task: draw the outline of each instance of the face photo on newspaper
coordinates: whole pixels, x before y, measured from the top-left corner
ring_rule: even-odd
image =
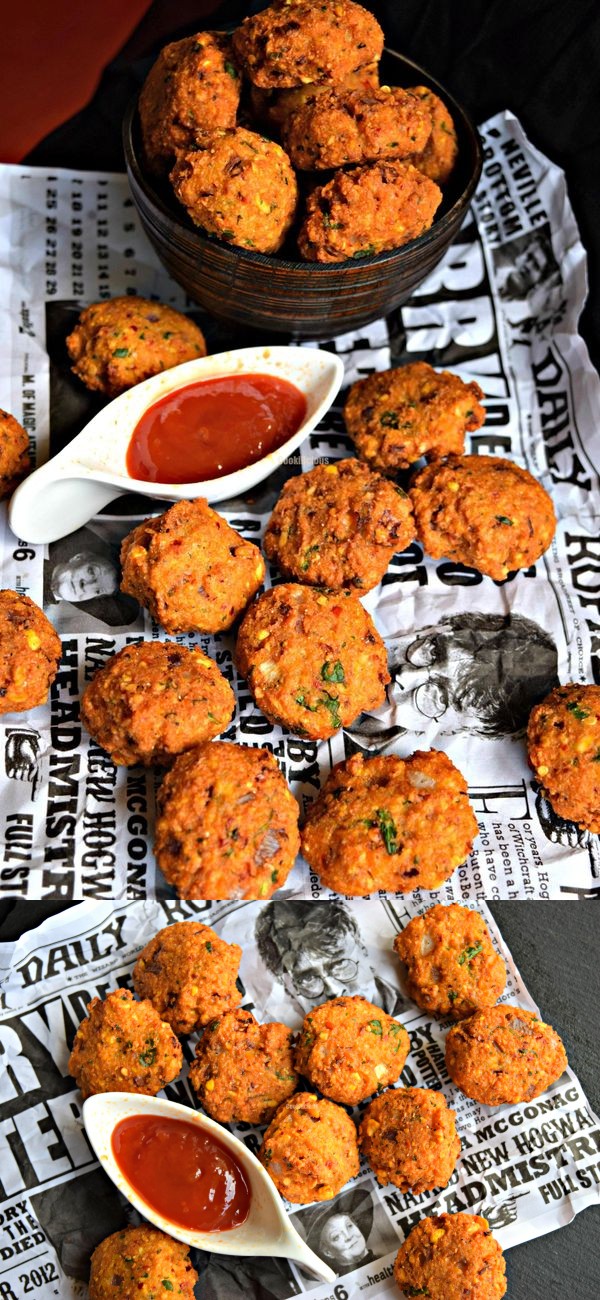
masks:
[[[460,1212],[485,1215],[503,1250],[566,1223],[588,1205],[598,1204],[598,1186],[585,1172],[597,1159],[600,1128],[571,1066],[544,1091],[525,1103],[490,1106],[467,1097],[449,1076],[444,1047],[454,1021],[422,1012],[408,994],[406,969],[393,951],[394,938],[426,909],[407,902],[347,900],[324,905],[291,900],[283,903],[85,903],[51,917],[15,942],[0,944],[0,1038],[6,1067],[1,1088],[5,1120],[0,1141],[0,1242],[4,1281],[17,1294],[21,1274],[34,1275],[40,1300],[85,1298],[91,1253],[105,1237],[141,1222],[140,1216],[100,1167],[89,1144],[82,1119],[82,1095],[68,1069],[75,1036],[92,1000],[132,988],[132,971],[142,949],[167,927],[190,923],[242,951],[237,990],[241,1007],[261,1024],[278,1021],[298,1035],[306,1015],[329,999],[363,997],[407,1032],[408,1055],[396,1087],[440,1092],[455,1113],[461,1151],[447,1185],[416,1195],[377,1181],[363,1152],[357,1174],[332,1198],[286,1206],[300,1237],[341,1279],[346,1292],[389,1300],[397,1293],[391,1274],[396,1253],[415,1224],[425,1216]],[[326,1300],[333,1288],[316,1282],[301,1267],[282,1258],[250,1258],[192,1252],[192,1263],[199,1276],[198,1294],[220,1300],[285,1300],[298,1294]],[[485,903],[475,908],[488,927],[493,949],[506,965],[506,986],[499,1003],[539,1014]],[[203,1035],[195,1031],[182,1036],[183,1067],[160,1095],[185,1107],[203,1111],[187,1073]],[[254,1153],[261,1152],[266,1125],[236,1121],[227,1126]],[[342,1108],[359,1125],[367,1102]],[[317,1095],[315,1085],[301,1078],[297,1085]]]
[[[533,705],[558,684],[556,643],[543,627],[520,613],[492,614],[476,608],[448,615],[432,626],[416,626],[409,632],[387,638],[388,666],[392,680],[387,690],[390,724],[389,735],[398,735],[402,726],[407,734],[423,735],[433,726],[436,737],[464,732],[492,738],[517,735],[523,732]],[[386,737],[385,710],[379,710],[376,723],[365,718],[346,730],[353,739],[365,738],[367,748],[378,748],[378,727],[382,748]]]
[[[350,386],[370,375],[421,361],[481,386],[486,423],[468,433],[464,450],[477,458],[504,457],[534,476],[549,493],[558,519],[554,540],[536,562],[497,581],[452,558],[431,559],[418,539],[393,555],[380,583],[360,598],[384,643],[390,677],[382,704],[356,716],[330,738],[318,741],[268,721],[235,665],[235,634],[174,634],[180,644],[200,648],[215,662],[236,696],[236,710],[222,740],[269,749],[306,815],[333,766],[354,756],[401,756],[434,747],[450,758],[464,776],[479,830],[467,859],[443,886],[444,901],[483,896],[586,899],[600,891],[600,837],[556,807],[530,766],[524,737],[531,710],[560,683],[590,685],[600,680],[598,575],[600,571],[597,405],[600,388],[576,328],[585,290],[585,255],[567,198],[556,216],[563,175],[528,140],[515,117],[502,112],[481,127],[485,156],[480,184],[460,235],[421,287],[391,315],[325,342],[343,363],[344,383],[331,410],[292,458],[251,493],[218,504],[231,528],[259,547],[284,482],[318,465],[355,455],[342,413]],[[46,705],[0,718],[0,837],[5,857],[0,893],[49,898],[174,896],[154,855],[158,769],[117,766],[81,724],[81,696],[98,671],[129,644],[172,639],[122,587],[121,546],[128,533],[163,507],[151,498],[124,496],[69,535],[41,546],[13,537],[3,504],[0,514],[1,586],[34,599],[62,639],[63,660]],[[84,305],[135,292],[186,312],[205,331],[209,352],[248,341],[187,302],[183,291],[166,273],[146,239],[124,177],[69,171],[47,180],[34,168],[0,170],[0,219],[19,206],[27,230],[0,271],[0,318],[11,362],[0,374],[0,405],[23,417],[39,462],[63,447],[105,400],[73,373],[65,342]],[[279,895],[310,902],[332,894],[300,856]],[[83,211],[82,266],[75,278],[71,257],[72,227]],[[49,229],[56,252],[51,275],[42,251]],[[278,587],[282,576],[273,563],[264,584]],[[18,297],[26,306],[19,318],[8,307]]]
[[[66,537],[48,545],[44,568],[44,611],[60,635],[90,631],[114,633],[144,632],[143,614],[137,602],[120,591],[121,571],[119,553],[122,540],[135,524],[130,517],[124,519],[118,518],[94,520]]]

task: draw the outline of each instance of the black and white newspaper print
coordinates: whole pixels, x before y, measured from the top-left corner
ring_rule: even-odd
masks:
[[[271,726],[255,705],[234,666],[231,636],[178,636],[182,644],[202,644],[234,687],[238,709],[223,739],[271,749],[304,810],[315,797],[331,765],[357,751],[406,754],[433,745],[447,752],[465,774],[480,830],[471,857],[430,900],[585,898],[600,895],[600,838],[555,815],[527,764],[523,735],[531,705],[559,682],[600,682],[599,380],[576,326],[586,293],[586,261],[560,170],[531,145],[514,116],[503,112],[483,125],[484,166],[473,207],[456,242],[411,300],[386,319],[330,342],[346,368],[344,386],[335,405],[297,454],[247,499],[229,500],[218,509],[242,535],[258,543],[285,477],[352,452],[340,412],[348,385],[371,371],[422,359],[482,385],[487,411],[485,426],[469,436],[467,451],[508,457],[533,472],[551,492],[559,520],[555,541],[538,563],[500,583],[451,560],[431,561],[416,542],[394,557],[380,586],[363,599],[388,647],[391,678],[384,706],[321,744]],[[0,520],[0,582],[40,602],[63,640],[63,660],[47,706],[1,719],[0,745],[0,894],[52,899],[172,897],[152,854],[156,773],[136,768],[117,769],[79,724],[81,689],[110,656],[129,642],[166,635],[119,587],[119,546],[133,526],[165,506],[145,496],[122,496],[70,536],[44,547],[12,535],[3,505]],[[244,336],[206,317],[167,276],[142,232],[124,176],[0,166],[0,227],[6,235],[0,268],[0,406],[13,412],[29,431],[38,463],[65,444],[98,409],[99,398],[87,392],[70,372],[64,341],[84,303],[135,291],[187,310],[204,328],[211,353],[246,343]],[[331,896],[300,858],[279,896],[315,899]]]

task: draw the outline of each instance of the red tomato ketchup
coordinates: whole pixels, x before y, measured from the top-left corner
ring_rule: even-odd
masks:
[[[119,1121],[112,1134],[112,1150],[118,1166],[134,1190],[151,1208],[176,1225],[202,1232],[225,1231],[243,1224],[248,1217],[251,1195],[246,1175],[235,1157],[221,1142],[193,1123],[152,1115],[135,1115]]]
[[[299,389],[288,381],[266,374],[235,374],[196,382],[166,395],[148,408],[135,427],[128,448],[126,460],[128,473],[135,479],[163,483],[190,483],[213,479],[245,467],[280,447],[302,425],[306,412],[306,399]]]

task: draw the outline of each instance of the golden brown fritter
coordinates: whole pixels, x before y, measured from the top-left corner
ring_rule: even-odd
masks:
[[[230,37],[218,32],[201,32],[164,46],[148,75],[139,96],[139,113],[144,151],[149,168],[156,174],[165,174],[172,165],[178,152],[204,146],[215,131],[235,127],[242,80],[235,63]]]
[[[109,994],[104,1001],[96,997],[88,1005],[88,1018],[82,1021],[77,1031],[68,1065],[69,1072],[75,1079],[85,1099],[95,1094],[112,1091],[155,1095],[180,1072],[183,1061],[182,1049],[170,1025],[164,1022],[149,1001],[136,1002],[130,990],[120,989]]]
[[[282,128],[290,115],[302,108],[309,100],[313,101],[322,94],[329,94],[332,83],[323,83],[313,83],[282,90],[265,90],[252,85],[250,91],[250,101],[253,113],[257,120],[276,130]],[[337,91],[358,90],[366,91],[379,88],[379,71],[377,62],[366,65],[336,84]]]
[[[414,917],[394,940],[394,948],[399,957],[408,967],[407,992],[420,1008],[432,1015],[449,1016],[456,1020],[464,1018],[480,1008],[494,1005],[503,992],[506,981],[506,970],[503,960],[494,948],[487,926],[479,912],[454,904],[447,906],[436,904],[420,916]]]
[[[242,127],[215,134],[204,150],[180,155],[171,174],[175,194],[195,224],[228,243],[268,254],[278,251],[294,218],[297,201],[297,184],[295,174],[286,153],[278,144]]]
[[[546,551],[554,536],[556,521],[552,500],[541,484],[528,471],[505,459],[491,456],[449,456],[445,463],[437,462],[427,466],[415,475],[410,486],[410,495],[414,510],[418,537],[427,553],[435,559],[446,557],[475,568],[500,582],[511,572],[529,567]]]
[[[62,651],[60,639],[41,609],[29,597],[8,589],[0,590],[0,715],[34,708],[46,701],[50,685],[55,678]]]
[[[266,750],[215,741],[178,756],[159,789],[156,825],[155,854],[159,865],[169,883],[174,885],[180,897],[215,899],[267,899],[285,883],[299,849],[298,806],[272,754]]]
[[[107,750],[115,764],[165,765],[176,755],[196,745],[212,739],[226,729],[235,711],[235,696],[214,662],[199,649],[190,649],[170,643],[146,642],[128,646],[110,658],[85,689],[81,702],[81,720],[96,742]]]
[[[443,752],[419,750],[405,760],[395,755],[366,758],[360,753],[334,767],[308,813],[302,836],[302,853],[326,887],[357,897],[381,889],[404,892],[438,888],[467,857],[479,828],[469,802],[466,782],[460,771]]]
[[[267,9],[254,16],[246,18],[233,35],[234,50],[250,81],[261,88],[295,87],[315,82],[339,82],[365,65],[380,60],[383,48],[383,31],[373,15],[352,0],[322,0],[317,4],[312,0],[278,0]]]
[[[239,945],[226,943],[210,927],[198,922],[178,922],[163,928],[142,948],[133,971],[134,988],[139,997],[148,999],[162,1019],[167,1022],[178,1035],[187,1035],[206,1025],[214,1018],[236,1008],[242,999],[236,983],[242,953]]]
[[[135,597],[169,633],[192,631],[219,632],[228,630],[259,588],[265,575],[265,563],[258,548],[237,534],[218,513],[209,507],[205,499],[179,501],[160,516],[148,519],[125,537],[121,547],[122,580],[121,590]]]
[[[529,761],[557,815],[595,833],[600,833],[600,686],[569,683],[553,690],[530,714],[527,732],[527,746]]]
[[[333,1101],[346,1105],[356,1105],[379,1089],[396,1082],[402,1071],[410,1046],[408,1034],[400,1023],[361,996],[340,996],[314,1008],[305,1018],[295,1054],[296,1069],[315,1087]]]
[[[431,134],[421,154],[411,159],[416,167],[431,179],[441,186],[446,183],[453,170],[458,153],[457,135],[454,123],[446,106],[441,99],[425,86],[410,87],[411,94],[419,97],[430,114],[432,125]]]
[[[189,1260],[189,1247],[155,1228],[145,1224],[137,1227],[128,1227],[104,1239],[96,1248],[92,1255],[89,1285],[89,1300],[154,1300],[169,1293],[187,1300],[194,1300],[194,1288],[199,1276]]]
[[[301,582],[330,588],[347,587],[368,591],[380,581],[396,551],[402,551],[414,538],[414,524],[407,494],[353,458],[328,464],[320,464],[308,472],[287,480],[268,524],[264,539],[265,555],[279,566],[285,576]]]
[[[256,703],[268,719],[298,734],[323,739],[352,722],[362,710],[375,708],[384,701],[384,686],[389,680],[385,647],[369,615],[357,599],[347,590],[333,591],[290,584],[283,584],[264,593],[249,609],[240,627],[236,652],[238,669],[245,678]]]
[[[493,1236],[485,1219],[479,1216],[457,1213],[424,1218],[413,1229],[399,1250],[394,1267],[395,1281],[405,1296],[426,1296],[433,1300],[500,1300],[506,1293],[506,1266],[500,1245]]]
[[[452,1081],[468,1096],[485,1105],[496,1106],[528,1101],[542,1093],[561,1076],[568,1063],[562,1040],[552,1027],[540,1021],[536,1014],[513,1005],[499,1005],[481,1010],[451,1029],[446,1040],[446,1064]]]
[[[379,1183],[383,1186],[394,1183],[403,1193],[410,1192],[417,1196],[425,1191],[447,1186],[462,1148],[455,1126],[455,1112],[449,1108],[443,1094],[435,1090],[416,1088],[391,1088],[372,1100],[366,1108],[359,1129],[359,1144]]]
[[[31,462],[29,454],[29,439],[25,430],[15,417],[0,408],[0,499],[10,495],[31,469]]]
[[[211,1117],[221,1123],[244,1122],[255,1124],[268,1124],[280,1104],[294,1093],[299,1079],[293,1065],[292,1031],[282,1024],[275,1022],[259,1025],[250,1011],[238,1010],[230,1012],[209,1024],[196,1048],[196,1061],[191,1065],[188,1077],[204,1108]]]
[[[258,1158],[267,1170],[280,1193],[290,1202],[300,1204],[332,1199],[359,1170],[359,1160],[356,1127],[347,1112],[332,1102],[306,1092],[298,1092],[280,1106],[264,1135],[263,1144],[258,1153]]]
[[[404,158],[422,151],[431,132],[431,115],[419,97],[400,89],[386,86],[379,89],[342,91],[337,89],[317,95],[287,117],[282,127],[282,137],[285,148],[294,166],[301,170],[322,170],[390,158]]]
[[[414,362],[388,371],[376,372],[351,385],[344,409],[345,426],[356,445],[359,456],[377,470],[389,474],[408,467],[422,456],[433,458],[463,451],[465,434],[480,427],[485,421],[485,408],[480,404],[484,394],[475,380],[466,384],[456,375],[447,371],[436,371],[426,362]]]
[[[193,359],[206,356],[206,343],[201,330],[186,316],[169,306],[136,296],[125,296],[94,303],[81,311],[77,325],[65,341],[74,373],[90,390],[98,390],[111,398],[154,375]]]
[[[306,207],[307,215],[298,235],[298,244],[302,257],[309,261],[337,262],[371,256],[406,245],[429,229],[442,197],[440,188],[409,163],[387,160],[337,172],[329,182],[317,188],[309,195]]]

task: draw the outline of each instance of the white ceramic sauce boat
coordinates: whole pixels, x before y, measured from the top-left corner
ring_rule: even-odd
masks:
[[[337,1275],[314,1254],[291,1225],[280,1196],[268,1174],[253,1154],[225,1128],[207,1117],[185,1106],[159,1098],[129,1093],[110,1092],[93,1095],[83,1104],[83,1118],[88,1138],[104,1170],[122,1193],[145,1218],[172,1237],[199,1249],[235,1256],[275,1256],[293,1260],[317,1279],[331,1284]],[[230,1150],[246,1175],[251,1192],[250,1211],[245,1223],[224,1231],[201,1232],[179,1226],[166,1219],[145,1202],[130,1185],[114,1157],[111,1140],[115,1126],[126,1117],[145,1114],[180,1120],[196,1125]]]
[[[35,544],[52,542],[76,530],[118,495],[132,491],[171,502],[201,496],[213,503],[243,494],[267,477],[293,453],[326,412],[340,389],[344,372],[341,360],[333,354],[320,349],[277,346],[238,349],[190,361],[156,375],[126,391],[104,407],[64,449],[25,479],[13,495],[9,508],[9,524],[17,537]],[[305,396],[307,404],[306,416],[300,427],[282,446],[244,468],[205,482],[178,484],[151,483],[131,478],[126,468],[126,455],[133,430],[148,407],[168,394],[203,379],[245,373],[269,374],[293,383]]]

